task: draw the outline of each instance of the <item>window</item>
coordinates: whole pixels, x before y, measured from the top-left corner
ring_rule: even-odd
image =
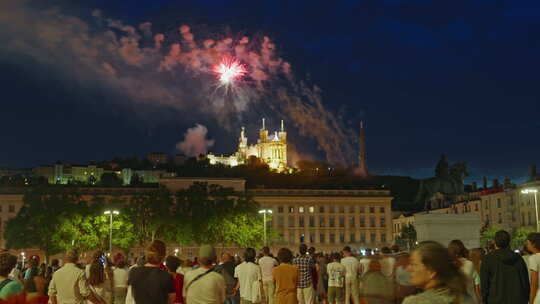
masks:
[[[344,216],[340,216],[339,219],[339,227],[344,228],[345,226],[345,218]]]
[[[486,199],[484,202],[485,205],[485,209],[488,209],[488,202]]]
[[[288,217],[288,226],[289,228],[294,227],[295,222],[294,215],[293,217],[292,215]]]
[[[299,216],[299,227],[304,227],[304,216]]]
[[[370,233],[370,241],[371,243],[375,243],[376,241],[376,233],[372,233],[374,232]]]
[[[366,217],[362,216],[360,218],[360,223],[359,223],[361,228],[365,227],[365,218]]]
[[[381,217],[380,220],[380,227],[383,227],[384,229],[385,225],[385,217]]]
[[[323,206],[319,206],[319,213],[324,213],[325,211],[325,207]]]
[[[335,243],[335,235],[334,233],[330,233],[329,240],[330,243],[333,244]]]
[[[14,205],[10,205],[8,206],[9,210],[7,210],[11,213],[15,212],[15,206]]]
[[[364,244],[366,241],[366,237],[365,232],[361,232],[360,235],[360,243]]]
[[[384,207],[380,207],[380,213],[384,213],[385,212],[385,208]]]
[[[363,206],[359,207],[359,213],[365,213],[365,208],[366,207]]]
[[[386,242],[386,233],[382,233],[381,236],[381,242],[384,243]]]
[[[294,207],[293,206],[289,206],[288,211],[289,209],[289,213],[294,213]]]
[[[351,233],[350,234],[350,241],[351,243],[355,243],[356,241],[355,237],[355,233],[353,232]]]
[[[330,208],[329,213],[335,213],[335,206],[331,206],[330,205],[329,210]]]
[[[325,218],[324,216],[320,216],[319,219],[319,227],[325,227]]]
[[[371,216],[373,217],[370,217],[370,227],[375,227],[375,217]]]
[[[345,234],[344,232],[340,232],[339,237],[339,239],[340,243],[344,243],[345,241]]]
[[[349,213],[355,213],[355,206],[349,206]]]
[[[284,207],[282,206],[278,206],[278,213],[283,213],[284,211]]]
[[[321,244],[325,243],[325,234],[321,233],[319,237],[319,241]]]
[[[313,206],[309,206],[309,213],[314,213],[315,207]]]
[[[477,202],[475,205],[475,211],[479,211],[479,207]]]
[[[499,198],[497,198],[497,208],[501,208],[501,199]]]
[[[277,227],[279,228],[283,228],[284,226],[284,217],[282,216],[278,216],[277,219]]]
[[[339,205],[339,213],[345,213],[345,206],[341,205],[340,207]]]
[[[355,226],[355,216],[350,216],[349,219],[349,227],[354,228]]]
[[[371,213],[375,213],[375,207],[369,207],[369,212]]]
[[[311,243],[315,243],[315,233],[311,232],[309,236],[309,242]]]
[[[304,207],[302,206],[301,205],[298,209],[299,213],[304,213]]]
[[[498,215],[498,223],[501,224],[502,222],[502,215],[500,212]]]
[[[335,225],[335,218],[334,216],[330,216],[329,219],[329,227],[334,227]]]
[[[309,227],[315,227],[315,221],[314,216],[310,216],[309,219]]]

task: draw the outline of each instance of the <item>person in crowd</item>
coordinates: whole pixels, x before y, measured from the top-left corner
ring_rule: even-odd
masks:
[[[196,269],[187,273],[184,279],[184,285],[183,296],[184,294],[186,304],[221,304],[225,302],[226,296],[226,288],[225,281],[222,275],[214,271],[214,264],[217,260],[216,252],[214,247],[210,245],[202,245],[199,250],[198,260],[201,266]]]
[[[180,259],[175,256],[171,255],[168,255],[165,260],[165,264],[170,275],[173,277],[174,285],[176,292],[176,297],[174,302],[175,304],[179,304],[184,303],[183,298],[183,286],[184,276],[175,272],[179,268],[180,264]]]
[[[320,256],[316,256],[316,270],[318,277],[317,292],[318,303],[325,304],[327,296],[328,286],[327,259],[322,253]]]
[[[385,257],[377,254],[377,255],[370,256],[369,271],[363,276],[363,287],[362,294],[364,301],[366,301],[370,304],[390,304],[394,299],[394,290],[393,281],[383,274],[381,262]]]
[[[367,254],[366,254],[362,256],[359,261],[359,267],[360,277],[362,277],[367,273],[369,269],[369,265],[371,261],[371,260]]]
[[[267,304],[274,304],[274,292],[275,288],[273,279],[272,274],[272,269],[279,264],[277,262],[273,257],[270,256],[270,251],[269,247],[265,246],[262,250],[263,255],[259,260],[259,266],[261,267],[264,295]]]
[[[540,264],[540,233],[534,232],[528,235],[526,244],[528,251],[532,253],[529,259],[530,286],[529,304],[539,304],[540,302],[539,282]]]
[[[5,300],[11,297],[16,296],[22,294],[24,290],[23,286],[20,281],[13,279],[8,277],[10,273],[15,267],[17,263],[17,257],[7,252],[0,253],[0,299]]]
[[[177,273],[179,273],[185,276],[187,272],[193,270],[192,263],[190,259],[186,257],[187,258],[182,259],[181,264],[181,265],[178,270],[177,268]]]
[[[529,259],[532,254],[528,249],[527,242],[523,245],[523,247],[520,253],[527,267],[527,269],[531,269],[529,267]],[[530,280],[530,271],[529,273],[529,282]]]
[[[304,244],[300,244],[299,251],[300,255],[293,259],[293,265],[299,268],[299,275],[297,289],[298,302],[301,304],[313,304],[315,299],[312,275],[315,263],[312,257],[307,254],[307,246]]]
[[[221,260],[220,265],[216,266],[215,271],[219,273],[223,276],[226,286],[226,299],[225,304],[239,304],[240,302],[237,290],[235,288],[237,284],[237,280],[234,277],[235,267],[236,267],[233,256],[227,252],[223,252],[221,256]]]
[[[381,273],[386,277],[389,279],[393,279],[394,275],[394,270],[396,259],[392,256],[392,252],[389,247],[384,247],[380,250],[383,256],[381,260],[380,259],[381,267]]]
[[[401,252],[396,255],[395,283],[395,303],[401,303],[405,297],[411,295],[415,292],[416,287],[411,283],[410,274],[407,270],[407,268],[410,263],[410,254],[405,252]]]
[[[411,283],[424,291],[416,295],[409,296],[404,299],[403,304],[460,304],[463,296],[466,292],[465,278],[458,267],[453,261],[447,249],[439,243],[430,241],[420,243],[418,247],[412,252],[410,264],[408,268],[411,276]]]
[[[468,255],[468,251],[461,240],[452,240],[448,246],[448,250],[450,255],[466,278],[466,282],[467,292],[463,299],[462,304],[476,304],[476,298],[474,290],[473,277],[474,267],[472,262],[467,259]]]
[[[89,278],[90,274],[90,268],[93,263],[96,263],[105,262],[105,260],[103,256],[103,251],[99,250],[97,250],[88,258],[87,263],[85,267],[85,273],[87,278]]]
[[[89,287],[92,292],[100,301],[104,303],[111,304],[109,296],[111,292],[111,283],[108,277],[105,272],[103,264],[99,260],[93,262],[90,266],[89,271],[89,275],[88,279]],[[87,303],[91,303],[88,300]]]
[[[489,304],[523,304],[528,303],[530,289],[527,269],[525,263],[521,257],[509,248],[511,237],[507,231],[501,230],[495,233],[495,250],[486,255],[482,261],[480,272],[482,299],[484,303]]]
[[[126,264],[125,260],[121,259],[116,263],[113,274],[113,286],[114,304],[122,304],[126,302],[127,289],[128,277],[128,271],[126,268]]]
[[[42,297],[46,295],[46,281],[43,273],[38,267],[38,260],[34,259],[30,261],[31,266],[29,267],[30,271],[25,272],[25,279],[23,280],[26,294],[27,294],[27,299],[31,299],[37,297]]]
[[[293,259],[293,253],[287,248],[281,248],[278,252],[279,265],[273,268],[272,274],[275,285],[275,304],[298,304],[297,287],[299,279],[299,268],[290,264]]]
[[[131,269],[128,276],[128,285],[132,287],[133,298],[137,304],[173,304],[176,296],[173,279],[167,272],[160,269],[160,265],[164,260],[166,253],[166,244],[159,240],[154,240],[145,251],[145,254],[147,263],[143,266],[139,266]]]
[[[240,291],[240,296],[241,304],[251,304],[260,302],[260,285],[262,281],[262,275],[260,265],[255,264],[256,252],[254,248],[246,248],[244,255],[244,261],[240,265],[236,266],[234,276],[238,281],[235,289]]]
[[[358,281],[359,267],[359,262],[352,254],[350,246],[345,246],[342,251],[343,257],[341,260],[341,264],[346,268],[345,285],[345,303],[351,303],[351,298],[354,304],[358,304],[360,299],[359,298],[359,291],[358,289],[359,285]]]
[[[345,296],[345,280],[346,268],[340,262],[341,257],[339,253],[332,253],[332,263],[327,265],[328,281],[328,295],[327,299],[329,304],[343,304]]]
[[[95,304],[105,304],[93,294],[88,285],[84,270],[80,269],[76,264],[78,261],[79,256],[78,251],[74,249],[71,249],[66,252],[64,266],[60,268],[53,274],[52,279],[49,285],[48,295],[52,304],[63,303],[81,304],[86,303],[87,300]]]
[[[473,265],[474,270],[473,275],[473,282],[476,299],[477,304],[478,303],[482,303],[481,292],[480,283],[481,285],[480,278],[480,272],[481,262],[484,256],[484,250],[481,248],[475,248],[471,250],[470,249],[469,257]]]
[[[314,263],[314,266],[311,270],[312,285],[315,293],[315,295],[318,288],[318,275],[316,259],[317,259],[316,251],[315,247],[312,246],[308,248],[308,253],[309,255],[312,259]],[[313,300],[316,301],[316,299]]]
[[[52,271],[53,273],[57,271],[60,268],[59,264],[59,260],[57,259],[52,259],[51,262]]]
[[[396,244],[395,244],[391,246],[390,249],[392,252],[392,254],[397,255],[399,252],[400,254],[400,247]]]
[[[12,268],[8,276],[11,280],[19,280],[21,279],[21,275],[22,263],[17,261],[15,267]]]

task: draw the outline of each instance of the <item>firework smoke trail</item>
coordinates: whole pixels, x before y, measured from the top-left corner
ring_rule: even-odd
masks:
[[[259,39],[225,37],[220,39],[197,39],[189,26],[183,25],[173,34],[153,33],[151,24],[147,22],[137,27],[126,25],[122,21],[105,18],[100,11],[93,11],[94,22],[89,23],[79,18],[62,14],[58,9],[42,10],[33,9],[26,0],[0,1],[0,56],[16,55],[32,58],[36,63],[61,72],[83,85],[97,85],[112,89],[136,103],[165,106],[187,111],[192,115],[198,115],[217,120],[224,128],[229,128],[258,106],[274,110],[276,118],[285,118],[288,125],[298,129],[301,135],[315,139],[329,161],[346,164],[354,160],[351,136],[338,118],[324,108],[318,88],[310,87],[295,79],[290,64],[277,56],[275,44],[267,37]],[[212,69],[225,56],[231,56],[247,67],[241,85],[235,86],[234,98],[227,99],[226,94],[211,94],[215,88]],[[234,103],[230,108],[228,102]]]

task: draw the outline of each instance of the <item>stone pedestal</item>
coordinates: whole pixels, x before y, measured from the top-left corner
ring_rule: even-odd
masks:
[[[480,237],[481,221],[478,214],[424,214],[415,216],[415,227],[417,234],[417,241],[419,242],[431,240],[436,241],[447,247],[449,242],[455,239],[461,240],[468,249],[476,248],[480,247]]]

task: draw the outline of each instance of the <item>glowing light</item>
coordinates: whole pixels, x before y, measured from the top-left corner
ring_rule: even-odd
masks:
[[[243,76],[247,73],[246,67],[234,58],[230,57],[224,57],[220,63],[215,66],[213,70],[218,76],[219,81],[224,85],[228,85],[232,83]]]

